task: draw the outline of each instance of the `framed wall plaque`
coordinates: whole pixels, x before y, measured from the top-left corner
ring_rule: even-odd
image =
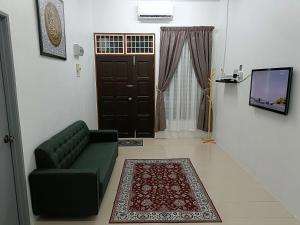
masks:
[[[64,8],[64,4],[62,0],[37,0],[37,7],[38,25],[39,31],[40,53],[42,55],[66,60],[66,44],[65,31]]]

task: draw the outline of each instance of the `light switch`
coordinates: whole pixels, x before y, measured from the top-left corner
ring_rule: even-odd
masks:
[[[81,71],[82,69],[80,64],[76,64],[76,71],[77,77],[80,77]]]

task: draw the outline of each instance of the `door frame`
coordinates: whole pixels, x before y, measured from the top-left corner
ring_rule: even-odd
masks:
[[[99,118],[100,110],[99,95],[98,96],[99,91],[98,84],[100,82],[98,78],[98,74],[97,59],[98,57],[117,56],[115,57],[122,56],[153,56],[153,88],[154,92],[153,99],[153,138],[155,138],[155,134],[156,108],[156,49],[156,34],[154,33],[121,33],[101,32],[95,32],[94,35],[94,51],[95,59],[94,57],[95,67],[96,85],[97,101],[96,99],[97,105],[97,111],[98,129],[100,129],[100,122]],[[119,35],[124,37],[123,41],[124,43],[123,47],[124,47],[123,53],[101,53],[97,52],[97,43],[96,39],[97,35]],[[126,51],[127,45],[127,35],[153,35],[153,53],[149,54],[150,53],[127,53],[127,49]]]
[[[20,225],[30,225],[29,207],[28,203],[27,190],[25,170],[24,163],[22,142],[21,135],[21,131],[19,119],[19,115],[17,97],[15,77],[13,58],[12,46],[10,33],[9,16],[1,11],[0,12],[0,24],[1,28],[0,33],[0,49],[3,77],[4,88],[4,92],[7,93],[5,97],[6,101],[8,118],[8,123],[10,135],[14,136],[15,142],[11,145],[12,157],[12,161],[14,173],[14,177],[16,194],[16,200],[17,204],[19,221]],[[4,58],[4,52],[6,53]]]

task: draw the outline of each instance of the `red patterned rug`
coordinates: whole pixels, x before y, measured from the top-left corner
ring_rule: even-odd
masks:
[[[123,170],[110,220],[110,223],[194,223],[222,222],[220,217],[205,189],[194,168],[189,159],[147,159],[133,160],[134,159],[125,161]]]

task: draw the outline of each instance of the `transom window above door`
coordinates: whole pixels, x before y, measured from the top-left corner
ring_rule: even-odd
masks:
[[[98,54],[104,55],[105,54],[124,54],[124,35],[120,34],[95,34],[95,53]]]
[[[95,33],[95,54],[98,55],[125,55],[123,54],[130,55],[154,55],[155,51],[155,35],[151,33],[110,33],[112,34],[104,33]]]

